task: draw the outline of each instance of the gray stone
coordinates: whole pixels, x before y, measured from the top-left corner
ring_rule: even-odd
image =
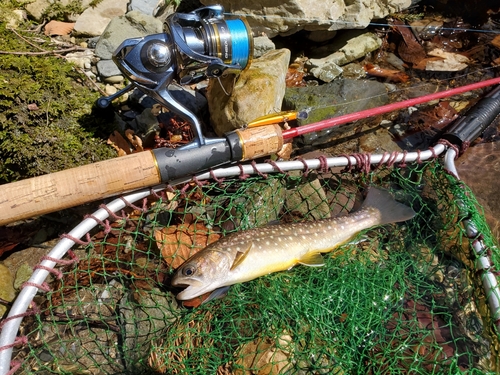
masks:
[[[286,86],[285,79],[290,59],[290,51],[286,49],[273,50],[253,61],[249,69],[245,70],[237,77],[229,75],[218,80],[213,78],[209,84],[207,92],[211,123],[216,133],[220,135],[241,127],[256,118],[272,113],[280,111]]]
[[[228,13],[246,15],[248,23],[255,32],[267,34],[271,38],[277,35],[287,36],[301,30],[313,31],[318,30],[363,29],[374,19],[384,18],[389,14],[397,12],[407,8],[412,4],[412,0],[374,0],[370,1],[358,0],[345,1],[341,0],[312,1],[308,0],[286,0],[282,1],[270,0],[254,1],[256,0],[200,0],[204,5],[221,4]]]
[[[163,23],[159,20],[151,16],[146,15],[138,11],[132,11],[120,17],[113,18],[106,28],[101,37],[97,43],[95,51],[96,55],[102,59],[110,60],[113,54],[121,43],[126,39],[138,37],[143,37],[147,35],[161,33],[163,30]]]
[[[129,12],[134,10],[139,11],[146,15],[155,16],[162,11],[169,2],[162,0],[130,0],[128,7]]]
[[[296,110],[309,112],[307,119],[298,119],[296,123],[300,126],[339,116],[346,114],[387,104],[389,100],[387,94],[386,88],[384,84],[376,81],[366,80],[341,79],[319,86],[313,86],[297,88],[287,88],[282,107],[286,110]],[[345,131],[337,126],[326,130],[305,135],[301,138],[304,144],[314,145],[328,142]]]
[[[342,73],[340,67],[365,56],[369,53],[379,48],[382,44],[382,40],[374,34],[369,32],[359,35],[359,31],[351,31],[344,34],[341,38],[335,39],[333,43],[327,46],[323,49],[318,49],[315,54],[328,53],[328,51],[335,51],[324,58],[312,58],[307,61],[305,66],[315,77],[320,79],[325,82],[330,82]]]
[[[97,62],[97,69],[100,76],[105,78],[109,77],[118,76],[122,74],[113,60],[101,60]]]
[[[78,35],[93,36],[97,36],[102,34],[112,19],[116,17],[124,15],[127,9],[128,0],[103,0],[94,7],[87,8],[77,19],[74,28],[74,33]]]
[[[260,36],[258,37],[254,37],[254,56],[252,57],[256,58],[260,57],[266,53],[267,52],[275,49],[275,45],[271,40],[271,39],[266,36]]]

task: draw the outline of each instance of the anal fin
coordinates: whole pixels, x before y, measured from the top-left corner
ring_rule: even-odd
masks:
[[[303,258],[299,259],[298,263],[303,264],[301,265],[316,267],[324,266],[324,260],[320,253],[307,253]]]

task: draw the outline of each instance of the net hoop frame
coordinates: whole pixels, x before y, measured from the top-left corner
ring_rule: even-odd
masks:
[[[29,314],[29,308],[33,309],[33,299],[39,290],[46,291],[45,282],[46,278],[58,263],[69,262],[61,260],[76,243],[84,243],[81,239],[91,230],[122,209],[150,195],[166,189],[165,184],[150,188],[142,189],[117,198],[97,210],[93,214],[89,215],[58,242],[36,267],[30,279],[23,285],[10,310],[8,315],[2,322],[0,326],[0,375],[9,375],[15,373],[21,364],[12,362],[13,347],[24,339],[17,336],[18,331],[24,317]],[[365,154],[365,159],[357,155],[345,155],[336,157],[273,162],[254,163],[214,169],[209,172],[198,174],[190,178],[171,181],[169,186],[177,185],[191,181],[197,181],[255,174],[264,175],[268,173],[329,169],[336,167],[348,167],[355,166],[369,169],[373,165],[392,165],[396,163],[419,162],[436,158],[445,152],[444,162],[445,168],[459,180],[454,161],[458,154],[458,150],[452,145],[438,143],[427,150],[414,152],[400,152],[377,154]],[[472,221],[465,219],[464,223],[468,237],[471,241],[471,247],[477,256],[476,263],[476,270],[480,271],[484,290],[488,299],[489,308],[497,329],[500,330],[500,290],[495,276],[491,271],[493,264],[487,255],[488,251],[485,245],[479,238],[480,234]]]

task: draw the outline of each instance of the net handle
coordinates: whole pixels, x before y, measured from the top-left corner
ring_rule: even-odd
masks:
[[[36,285],[42,285],[50,272],[45,269],[37,268],[32,275],[15,300],[2,328],[0,335],[0,375],[5,375],[9,372],[14,343],[23,318],[39,289]],[[359,159],[354,156],[344,156],[322,159],[313,159],[297,161],[289,161],[243,165],[239,167],[221,168],[216,169],[209,173],[200,174],[196,176],[196,180],[207,180],[215,177],[220,178],[240,175],[241,173],[250,174],[278,172],[298,170],[353,166],[358,164]],[[76,242],[68,237],[80,239],[101,222],[109,218],[110,214],[117,212],[122,209],[128,204],[134,203],[150,195],[153,191],[157,192],[164,189],[163,185],[148,189],[143,189],[114,200],[93,213],[69,232],[67,237],[62,238],[46,257],[56,260],[61,260]],[[427,160],[436,157],[447,149],[445,145],[439,144],[427,151],[407,153],[377,154],[369,156],[369,163],[379,165],[389,162],[410,162]],[[52,268],[56,265],[55,261],[45,259],[39,264],[45,268]],[[171,184],[184,183],[191,179],[183,179]]]

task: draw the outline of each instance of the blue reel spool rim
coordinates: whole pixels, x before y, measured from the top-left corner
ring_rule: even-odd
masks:
[[[231,36],[232,60],[232,64],[238,64],[244,69],[249,66],[253,56],[253,39],[251,30],[247,22],[242,19],[225,20]]]

